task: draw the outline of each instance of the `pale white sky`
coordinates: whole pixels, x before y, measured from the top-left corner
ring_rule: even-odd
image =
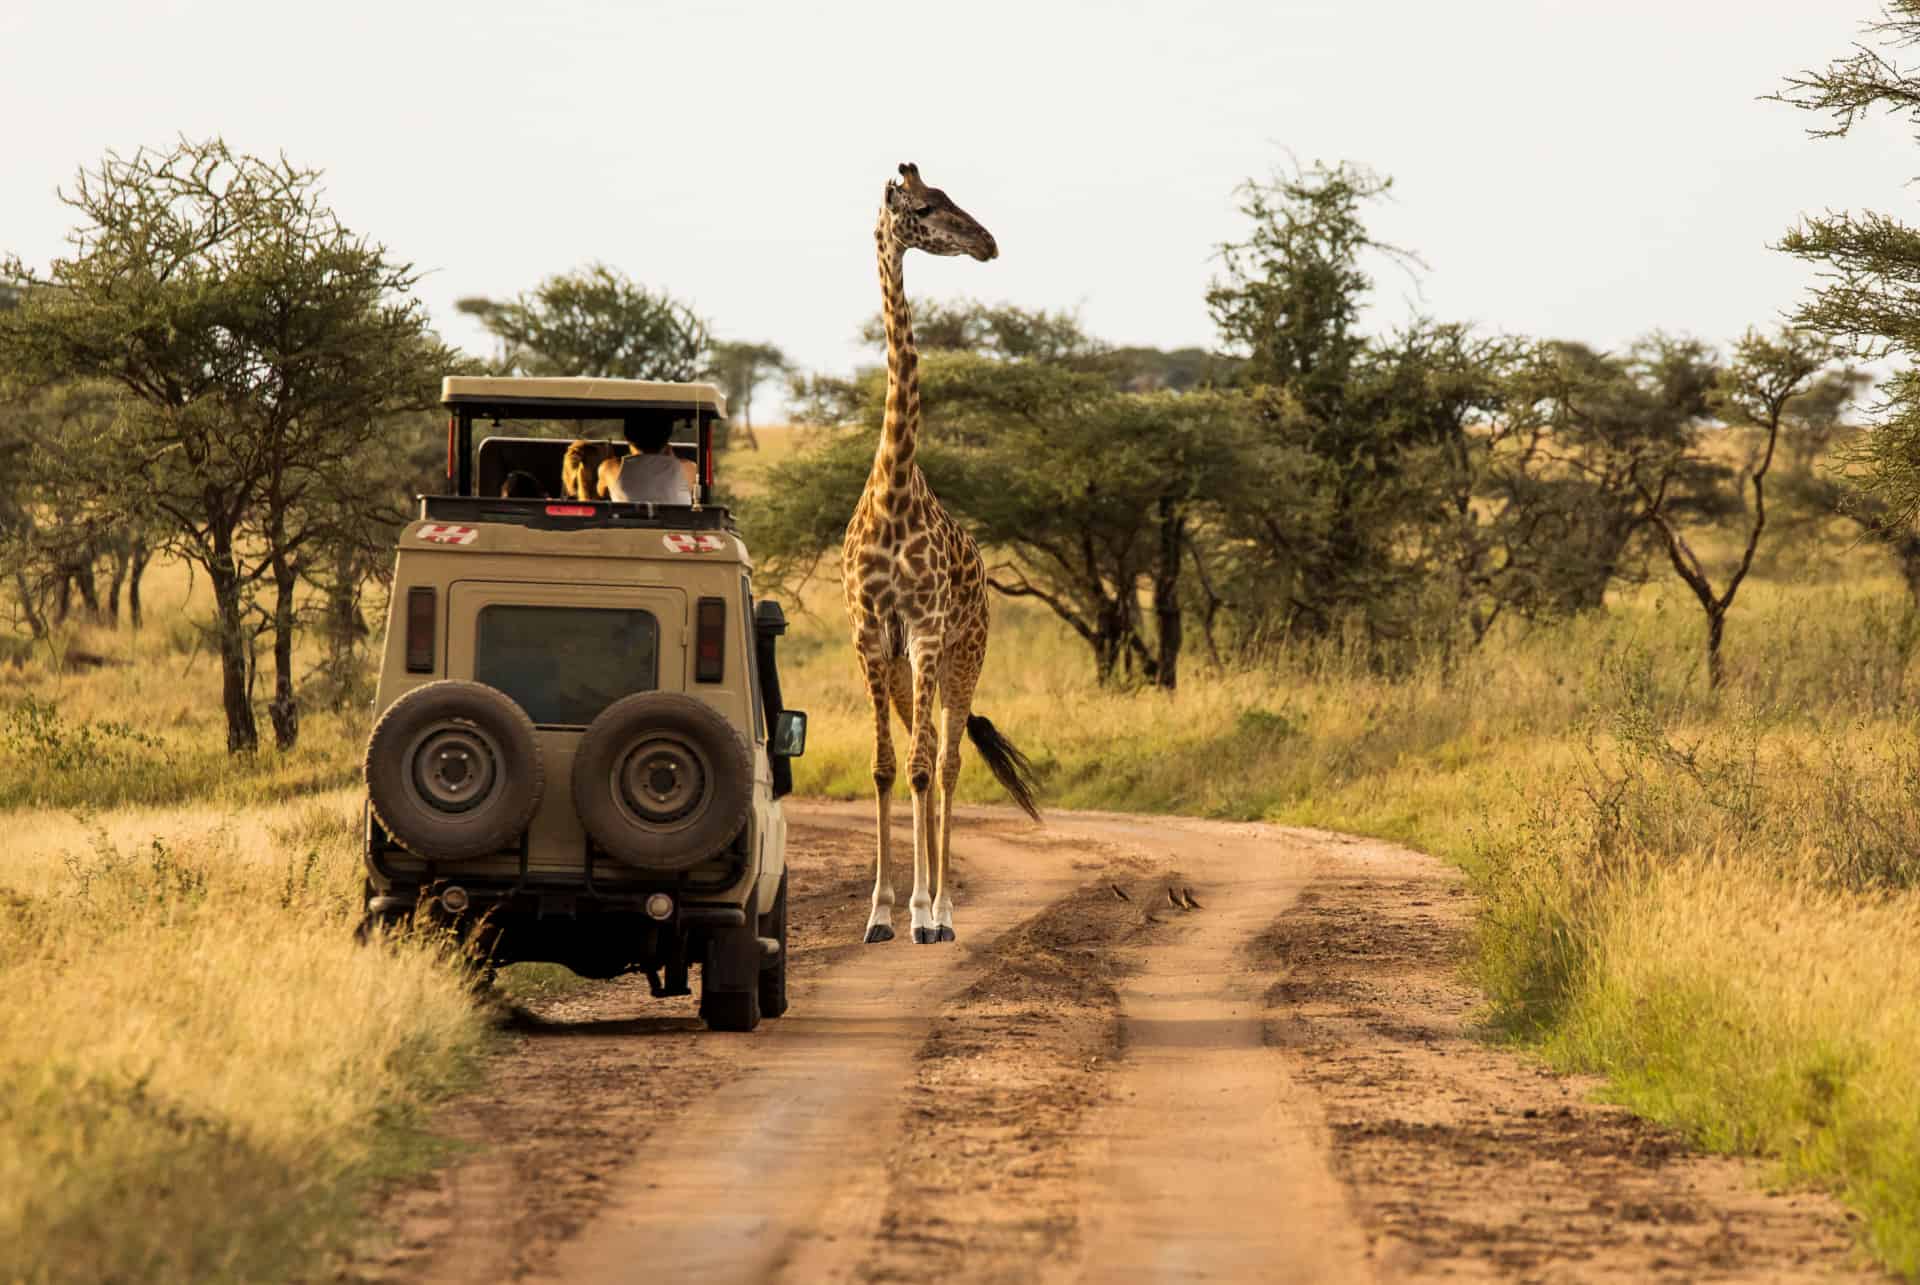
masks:
[[[1828,206],[1910,210],[1920,151],[1902,129],[1880,123],[1844,143],[1805,140],[1803,114],[1757,100],[1789,72],[1843,52],[1875,0],[1517,0],[1187,3],[641,3],[349,0],[313,5],[148,0],[0,0],[0,246],[43,265],[71,222],[53,190],[105,152],[220,132],[234,146],[321,167],[339,214],[428,272],[421,290],[446,336],[481,351],[485,338],[451,310],[457,296],[513,294],[546,274],[599,258],[695,304],[723,337],[776,342],[807,367],[843,370],[866,358],[854,332],[878,304],[870,232],[881,184],[908,158],[999,238],[999,261],[910,259],[909,290],[1080,311],[1091,332],[1118,343],[1212,344],[1203,298],[1214,244],[1239,232],[1232,187],[1284,158],[1362,161],[1397,181],[1376,231],[1427,259],[1419,296],[1398,272],[1382,270],[1376,322],[1397,322],[1411,309],[1518,332],[1614,344],[1655,326],[1722,341],[1792,304],[1807,273],[1767,247],[1800,211]]]

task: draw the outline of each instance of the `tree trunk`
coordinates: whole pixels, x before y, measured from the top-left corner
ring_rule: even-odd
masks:
[[[151,549],[144,538],[135,538],[131,545],[127,598],[130,623],[133,630],[138,631],[142,626],[143,620],[140,593],[141,581],[151,557]]]
[[[1915,607],[1920,607],[1920,535],[1904,534],[1894,544],[1894,552]]]
[[[1102,687],[1111,683],[1117,670],[1128,654],[1126,645],[1127,633],[1124,607],[1116,601],[1103,602],[1096,618],[1094,634],[1090,641],[1095,653],[1097,680]]]
[[[344,548],[334,551],[330,578],[326,591],[325,627],[330,664],[350,655],[361,640],[368,636],[369,630],[360,611],[355,557],[351,550]]]
[[[1168,691],[1176,689],[1178,661],[1183,639],[1183,620],[1179,594],[1180,571],[1184,538],[1184,520],[1176,515],[1174,499],[1162,496],[1158,502],[1158,552],[1152,578],[1153,606],[1156,620],[1157,650],[1154,677],[1157,686]]]
[[[117,629],[120,616],[121,596],[128,576],[131,559],[131,545],[117,541],[111,553],[111,577],[105,605],[106,621]]]
[[[206,565],[215,598],[217,639],[222,677],[222,698],[226,718],[229,753],[251,753],[258,748],[258,730],[248,692],[249,651],[243,616],[243,593],[232,551],[230,533],[215,532],[213,555]]]
[[[299,714],[294,688],[292,651],[295,628],[295,595],[297,576],[290,559],[283,554],[272,559],[276,593],[273,616],[275,685],[273,698],[268,707],[277,749],[290,752],[298,742]]]
[[[90,557],[74,564],[73,576],[90,623],[100,623],[103,617],[92,560]]]
[[[1707,649],[1709,684],[1710,690],[1717,691],[1721,686],[1724,676],[1721,648],[1726,613],[1723,609],[1718,611],[1710,610],[1707,639]]]
[[[16,568],[14,574],[17,592],[22,612],[27,623],[32,637],[36,639],[45,638],[47,631],[47,625],[37,606],[33,589],[24,571]]]

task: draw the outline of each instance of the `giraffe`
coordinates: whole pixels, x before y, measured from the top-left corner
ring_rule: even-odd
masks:
[[[914,459],[921,412],[916,355],[902,272],[908,248],[987,261],[999,253],[992,235],[939,190],[925,186],[915,165],[906,162],[885,188],[875,230],[887,349],[888,382],[884,424],[868,480],[846,530],[841,569],[855,652],[873,709],[877,842],[875,882],[865,942],[892,940],[891,792],[897,765],[891,732],[890,705],[910,729],[907,769],[913,808],[913,889],[910,900],[913,941],[922,944],[955,940],[949,872],[952,808],[963,732],[1014,799],[1037,821],[1031,766],[986,718],[971,713],[972,697],[984,662],[989,626],[984,565],[976,543],[942,508]],[[940,792],[937,818],[930,797],[936,748],[935,697],[942,716],[938,737]]]

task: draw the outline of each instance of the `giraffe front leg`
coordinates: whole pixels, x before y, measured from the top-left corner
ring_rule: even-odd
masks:
[[[892,913],[895,897],[891,874],[891,793],[897,765],[889,718],[889,707],[891,659],[883,654],[876,659],[863,658],[863,665],[874,710],[875,730],[872,772],[875,789],[877,836],[875,877],[869,920],[863,937],[867,945],[893,940]]]
[[[931,789],[936,742],[935,707],[937,688],[937,649],[930,644],[913,648],[913,721],[907,767],[913,801],[914,823],[914,888],[910,900],[914,942],[927,945],[939,940],[933,912],[931,865],[934,855],[935,817]]]

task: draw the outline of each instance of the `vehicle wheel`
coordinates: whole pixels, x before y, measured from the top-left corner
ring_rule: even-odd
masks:
[[[706,959],[701,971],[700,1015],[710,1030],[746,1032],[755,1029],[761,1017],[759,980],[761,955],[753,923],[749,922],[716,931],[708,942]]]
[[[788,872],[782,872],[773,910],[759,918],[758,936],[778,940],[780,947],[779,953],[763,960],[758,982],[760,1016],[767,1018],[780,1018],[788,1009],[787,986],[788,933],[787,928]]]
[[[613,858],[652,870],[683,871],[718,853],[739,833],[751,810],[752,768],[748,745],[723,717],[703,701],[680,693],[648,692],[624,697],[603,711],[582,736],[574,756],[571,784],[577,815],[592,839]]]
[[[524,711],[502,692],[479,683],[449,680],[431,683],[411,691],[388,707],[369,737],[364,766],[370,806],[383,828],[409,851],[431,859],[457,860],[486,855],[514,845],[539,807],[544,787],[544,769],[533,724]]]

